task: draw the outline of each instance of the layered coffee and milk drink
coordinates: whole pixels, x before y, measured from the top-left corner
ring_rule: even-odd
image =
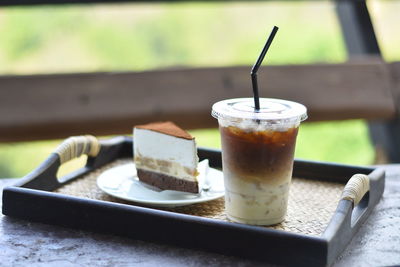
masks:
[[[227,217],[233,221],[249,224],[260,225],[270,225],[282,222],[286,214],[290,184],[292,175],[294,153],[299,124],[306,118],[306,110],[303,105],[288,101],[273,99],[261,99],[261,109],[255,113],[252,103],[252,99],[232,99],[216,103],[213,107],[213,116],[218,118],[222,144],[222,153],[225,188],[225,206]]]
[[[280,131],[264,130],[243,129],[233,126],[220,126],[223,155],[224,174],[229,178],[225,180],[226,192],[226,208],[228,216],[235,221],[252,224],[271,224],[281,222],[286,213],[289,189],[292,173],[294,150],[298,128],[295,127]]]

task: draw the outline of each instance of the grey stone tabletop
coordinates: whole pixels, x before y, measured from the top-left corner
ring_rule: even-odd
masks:
[[[140,266],[252,266],[263,265],[258,262],[206,252],[140,241],[109,235],[81,231],[55,226],[31,222],[0,215],[0,266]],[[334,266],[384,266],[400,264],[400,165],[385,165],[386,173],[386,185],[383,197],[370,216],[345,250],[335,262]],[[2,188],[15,182],[13,179],[0,179],[0,195],[2,192]]]

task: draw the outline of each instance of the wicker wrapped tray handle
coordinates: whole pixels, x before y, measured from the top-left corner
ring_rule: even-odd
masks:
[[[96,157],[100,150],[100,144],[97,138],[91,135],[86,135],[84,136],[78,136],[70,137],[61,143],[56,149],[54,153],[58,154],[61,164],[62,164],[70,160],[81,156],[82,155],[87,155],[92,157]]]
[[[366,193],[369,191],[370,187],[369,178],[367,175],[361,174],[356,174],[351,177],[351,178],[347,183],[344,189],[342,194],[341,199],[353,201],[355,207],[358,204]]]

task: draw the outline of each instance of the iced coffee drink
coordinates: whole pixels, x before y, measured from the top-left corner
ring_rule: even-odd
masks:
[[[254,113],[253,100],[245,98],[227,100],[216,103],[213,107],[213,116],[218,119],[221,134],[223,167],[225,186],[225,207],[228,218],[236,222],[258,225],[269,225],[282,222],[286,214],[289,190],[292,175],[293,161],[296,139],[300,122],[306,118],[306,109],[303,105],[288,101],[273,99],[261,99],[261,109]]]

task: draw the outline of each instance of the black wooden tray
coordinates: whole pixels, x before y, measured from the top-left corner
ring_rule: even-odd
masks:
[[[323,234],[319,236],[312,236],[254,226],[245,225],[218,220],[137,206],[70,196],[52,192],[66,183],[76,180],[108,163],[120,158],[132,157],[132,139],[128,137],[118,137],[100,141],[101,147],[97,156],[89,156],[85,167],[68,175],[62,184],[55,176],[64,159],[60,156],[60,151],[53,153],[39,167],[16,184],[3,190],[3,214],[28,220],[105,233],[110,233],[132,238],[163,243],[233,255],[271,263],[311,266],[331,265],[337,257],[341,253],[381,198],[384,188],[384,171],[380,169],[299,160],[295,160],[293,174],[297,177],[343,183],[347,183],[350,177],[357,173],[369,175],[370,189],[355,208],[352,200],[343,199],[339,201],[337,208]],[[209,159],[211,167],[221,168],[221,153],[217,150],[199,148],[198,152],[200,159]],[[77,154],[90,154],[85,144]],[[76,155],[69,155],[69,159]]]

